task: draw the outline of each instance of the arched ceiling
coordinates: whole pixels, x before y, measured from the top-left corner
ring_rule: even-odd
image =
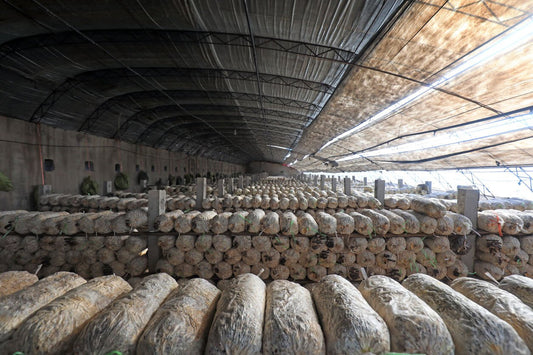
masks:
[[[0,115],[149,146],[238,163],[260,160],[284,162],[302,170],[354,171],[384,169],[426,169],[533,165],[533,0],[186,0],[84,1],[0,0]]]
[[[315,120],[351,67],[386,29],[409,7],[409,1],[397,0],[368,1],[274,0],[244,0],[112,1],[76,2],[24,0],[2,0],[0,4],[0,79],[0,113],[6,116],[169,150],[200,154],[212,158],[242,163],[256,160],[283,161],[287,152],[270,146],[295,148],[304,132]]]

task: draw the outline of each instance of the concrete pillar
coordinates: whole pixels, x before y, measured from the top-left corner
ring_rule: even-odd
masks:
[[[428,194],[432,193],[432,182],[430,181],[425,181],[425,186],[426,184]]]
[[[399,189],[403,188],[404,184],[403,183],[403,179],[398,179],[398,188],[401,188]]]
[[[325,181],[326,177],[325,175],[321,175],[320,178],[320,190],[325,190]]]
[[[225,192],[225,180],[223,179],[219,179],[217,184],[218,192],[218,196],[220,197],[224,196]]]
[[[338,179],[334,178],[331,181],[332,185],[332,189],[335,193],[337,190],[337,180]]]
[[[244,181],[245,187],[250,187],[251,183],[251,178],[252,177],[249,176],[245,177],[245,183]]]
[[[314,175],[313,180],[314,178],[313,184],[314,186],[318,186],[318,175]]]
[[[154,222],[157,216],[165,213],[166,207],[166,190],[150,190],[148,193],[148,225],[150,233],[155,231]],[[153,273],[156,272],[156,266],[161,254],[160,248],[158,244],[158,235],[148,235],[147,244],[148,250],[147,254],[148,260],[148,270]]]
[[[468,186],[458,186],[457,202],[458,212],[470,219],[471,222],[474,229],[477,229],[477,217],[479,198],[479,190],[473,188]],[[465,264],[470,272],[473,272],[474,268],[475,248],[476,242],[474,233],[467,236],[466,242],[472,247],[466,255],[462,255],[461,259]]]
[[[344,194],[347,195],[351,195],[351,179],[347,177],[345,177],[344,180]]]
[[[140,180],[140,184],[143,189],[146,189],[147,188],[148,180]]]
[[[363,186],[367,186],[368,182],[368,181],[367,177],[364,177],[363,180]]]
[[[51,194],[52,192],[52,186],[50,185],[40,185],[39,184],[38,189],[39,196]]]
[[[381,179],[377,179],[375,180],[374,197],[380,201],[382,205],[384,204],[385,190],[385,181]]]
[[[104,181],[103,188],[103,194],[105,195],[112,194],[113,192],[113,181]]]
[[[228,181],[228,192],[231,194],[233,194],[235,189],[234,188],[234,179],[230,177]]]
[[[206,189],[207,185],[206,178],[196,178],[196,209],[201,209],[202,207],[203,200],[206,199]]]
[[[244,178],[241,174],[241,176],[239,176],[238,181],[238,188],[243,189],[244,187]]]

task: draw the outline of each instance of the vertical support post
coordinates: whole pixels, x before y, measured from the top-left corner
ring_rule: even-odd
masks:
[[[155,231],[154,224],[156,217],[165,213],[166,207],[166,190],[150,190],[148,193],[148,225],[150,233]],[[148,249],[147,253],[148,261],[148,268],[151,273],[156,273],[156,266],[161,254],[160,248],[158,244],[158,235],[149,234],[147,237],[147,245]]]
[[[345,177],[344,180],[344,194],[347,195],[351,195],[351,179],[349,177]]]
[[[318,186],[318,175],[314,175],[313,179],[314,177],[314,180],[313,185],[316,186]]]
[[[113,190],[113,182],[111,181],[104,181],[104,185],[103,187],[104,191],[104,195],[112,194]]]
[[[244,178],[241,174],[241,176],[239,176],[238,181],[238,188],[243,189],[244,187]]]
[[[337,180],[336,178],[332,178],[331,182],[332,184],[332,189],[335,193],[337,190]]]
[[[52,186],[50,185],[39,185],[38,190],[39,196],[51,194],[52,190]]]
[[[219,179],[217,183],[218,195],[220,197],[224,196],[225,192],[225,181],[222,177],[222,179]]]
[[[479,190],[466,186],[458,186],[457,204],[459,213],[469,218],[472,223],[473,228],[477,229],[477,217],[479,198]],[[474,269],[474,265],[476,238],[474,234],[466,236],[468,244],[472,246],[469,252],[465,255],[461,256],[461,259],[472,273]]]
[[[202,207],[203,200],[206,199],[206,186],[207,188],[206,178],[202,178],[200,177],[201,178],[196,178],[196,209],[201,209]]]
[[[50,185],[38,185],[38,197],[37,199],[35,208],[38,210],[40,210],[40,198],[41,196],[51,194],[52,190],[52,186]]]
[[[251,184],[251,178],[252,177],[248,176],[246,177],[245,178],[245,187],[249,187]]]
[[[381,179],[377,179],[375,180],[374,197],[379,200],[382,205],[384,204],[385,190],[385,181]]]
[[[228,185],[228,192],[232,194],[234,193],[234,180],[233,178],[229,178]]]
[[[325,180],[326,176],[325,175],[321,175],[320,178],[320,190],[325,190]]]
[[[399,189],[403,188],[404,184],[403,183],[403,179],[398,179],[398,187]]]
[[[428,194],[432,193],[432,182],[430,181],[425,181],[425,186],[426,184]]]
[[[363,180],[363,186],[367,186],[368,182],[368,181],[367,177],[364,177]]]

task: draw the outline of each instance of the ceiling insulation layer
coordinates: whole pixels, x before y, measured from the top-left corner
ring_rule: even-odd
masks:
[[[393,27],[383,34],[355,65],[319,116],[305,132],[292,154],[292,159],[297,159],[293,166],[302,170],[325,171],[325,158],[331,171],[410,170],[524,165],[533,165],[533,0],[484,1],[460,0],[433,0],[429,1],[415,1]],[[353,128],[352,134],[335,138]],[[497,127],[489,132],[487,124]]]
[[[314,122],[353,64],[358,63],[376,39],[412,8],[409,0],[354,0],[350,1],[284,0],[73,1],[3,0],[0,4],[0,115],[155,147],[206,156],[210,158],[242,163],[254,160],[284,161],[287,150],[270,147],[274,145],[294,149],[304,133],[310,138],[322,124]],[[322,132],[324,140],[335,134],[336,130]],[[313,149],[308,139],[298,147]]]

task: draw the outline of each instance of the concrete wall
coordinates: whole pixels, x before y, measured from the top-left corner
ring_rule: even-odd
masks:
[[[267,162],[252,162],[247,165],[246,172],[252,174],[258,173],[267,172],[269,176],[287,176],[285,177],[293,176],[299,174],[299,173],[296,169],[284,166],[285,165],[275,163]]]
[[[202,175],[209,171],[213,173],[219,172],[223,174],[244,173],[244,166],[206,159],[201,157],[190,157],[184,154],[171,152],[139,145],[135,145],[95,136],[41,125],[40,130],[43,159],[53,159],[56,170],[44,172],[44,183],[52,185],[53,192],[62,193],[79,193],[79,187],[84,177],[90,175],[100,186],[100,193],[103,193],[103,181],[113,180],[116,174],[115,164],[121,164],[121,171],[128,175],[130,182],[130,191],[140,191],[141,187],[137,183],[137,175],[136,166],[148,173],[151,183],[160,178],[166,182],[169,174],[182,176],[189,173]],[[12,192],[0,192],[0,210],[13,209],[30,209],[32,187],[42,183],[41,164],[39,157],[39,134],[37,125],[23,121],[0,116],[0,170],[10,178],[15,186]],[[93,161],[95,171],[86,171],[84,161]]]

